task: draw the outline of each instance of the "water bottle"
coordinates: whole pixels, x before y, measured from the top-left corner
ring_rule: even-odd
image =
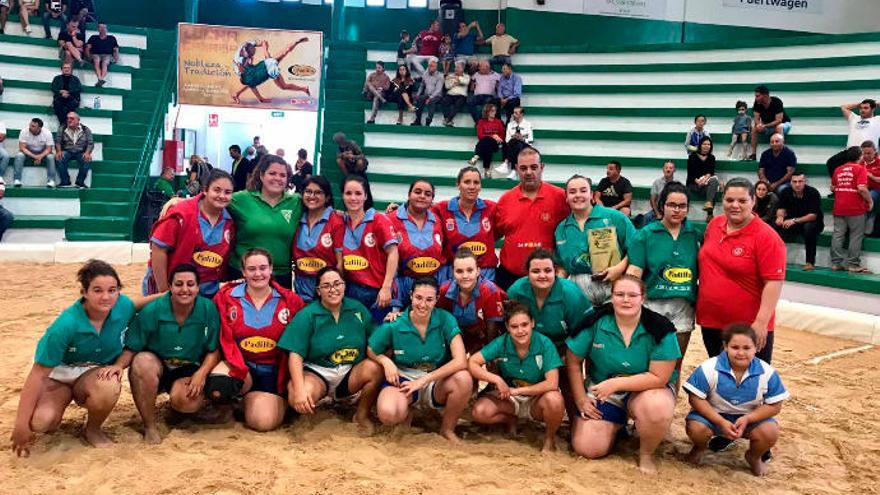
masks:
[[[93,109],[97,110],[101,109],[101,97],[99,96],[95,96],[93,102]]]

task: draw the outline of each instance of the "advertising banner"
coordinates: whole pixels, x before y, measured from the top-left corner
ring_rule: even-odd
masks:
[[[602,15],[643,18],[652,19],[665,19],[667,15],[667,0],[583,0],[583,13],[591,15]]]
[[[178,60],[178,98],[180,104],[222,106],[287,110],[317,111],[321,79],[323,41],[321,32],[265,29],[181,23],[179,27]]]
[[[753,10],[757,13],[762,12],[784,12],[797,13],[818,14],[822,14],[822,0],[723,0],[723,7],[731,7],[749,9]]]

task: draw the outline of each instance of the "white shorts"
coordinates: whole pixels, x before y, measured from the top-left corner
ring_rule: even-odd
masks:
[[[437,403],[434,397],[434,391],[437,382],[431,382],[421,390],[413,394],[411,405],[417,409],[431,409],[439,411],[443,411],[444,405]],[[415,380],[427,375],[427,372],[420,370],[408,368],[400,368],[399,373],[401,377],[407,380]]]
[[[326,392],[325,397],[335,401],[336,400],[349,399],[356,398],[358,394],[350,395],[343,397],[337,397],[337,390],[340,384],[347,378],[354,365],[340,365],[336,367],[326,367],[320,366],[310,363],[306,363],[303,370],[311,372],[319,376],[326,386]]]
[[[278,78],[281,74],[278,61],[273,58],[265,58],[264,61],[267,72],[270,78],[274,79]]]
[[[611,285],[605,282],[592,280],[592,274],[575,274],[568,276],[570,280],[576,283],[594,307],[598,307],[610,301],[611,295]]]
[[[531,413],[532,406],[534,405],[536,397],[534,396],[510,396],[509,400],[514,404],[515,414],[518,419],[530,421],[536,421],[533,417]]]
[[[85,373],[100,366],[96,364],[74,365],[69,365],[63,364],[53,368],[48,376],[52,379],[67,385],[72,385]]]
[[[695,309],[691,302],[683,298],[673,298],[671,299],[664,299],[646,300],[644,306],[651,310],[663,315],[673,323],[676,329],[677,333],[689,333],[693,331],[695,326]]]

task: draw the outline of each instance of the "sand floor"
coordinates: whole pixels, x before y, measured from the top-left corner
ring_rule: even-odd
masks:
[[[140,422],[126,383],[120,401],[105,426],[117,445],[105,451],[87,447],[78,435],[85,411],[71,405],[59,433],[38,438],[29,459],[16,459],[7,448],[20,390],[31,364],[36,341],[53,318],[76,298],[75,265],[0,264],[0,345],[6,354],[0,362],[0,434],[5,452],[0,455],[0,494],[245,494],[268,493],[305,494],[396,494],[463,493],[498,494],[637,493],[676,494],[877,493],[880,485],[880,395],[880,348],[812,365],[804,363],[812,357],[859,345],[851,342],[783,329],[776,338],[775,363],[792,395],[781,412],[782,436],[768,477],[759,480],[750,475],[743,460],[744,444],[725,453],[706,456],[710,465],[696,468],[680,460],[689,447],[682,422],[687,410],[686,400],[680,396],[672,429],[659,449],[660,471],[655,478],[643,476],[636,470],[633,445],[621,445],[609,458],[595,461],[574,458],[563,440],[557,454],[540,455],[540,430],[525,428],[520,438],[512,439],[468,425],[460,427],[466,441],[454,448],[430,430],[417,427],[407,432],[381,430],[371,437],[361,437],[345,418],[326,410],[309,419],[290,422],[274,433],[258,434],[236,424],[208,426],[186,421],[161,426],[165,442],[155,447],[141,443]],[[127,293],[137,292],[144,265],[120,267]],[[707,356],[696,333],[686,359],[685,374]]]

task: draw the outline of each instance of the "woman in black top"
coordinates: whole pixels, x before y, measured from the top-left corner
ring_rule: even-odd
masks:
[[[778,207],[779,199],[777,195],[770,190],[770,186],[767,181],[759,180],[755,186],[756,200],[752,211],[766,223],[771,226],[775,223],[776,213]]]
[[[686,185],[690,193],[700,198],[704,198],[704,209],[707,215],[707,222],[711,220],[713,216],[715,199],[720,185],[719,180],[715,174],[716,159],[712,153],[713,145],[711,138],[707,136],[700,140],[697,150],[689,155],[687,163],[687,174]]]
[[[386,92],[385,99],[389,102],[394,102],[398,104],[399,114],[397,122],[398,126],[402,124],[404,109],[416,110],[412,103],[412,97],[413,81],[408,68],[404,65],[400,65],[397,70],[396,76],[392,79],[390,88]]]

